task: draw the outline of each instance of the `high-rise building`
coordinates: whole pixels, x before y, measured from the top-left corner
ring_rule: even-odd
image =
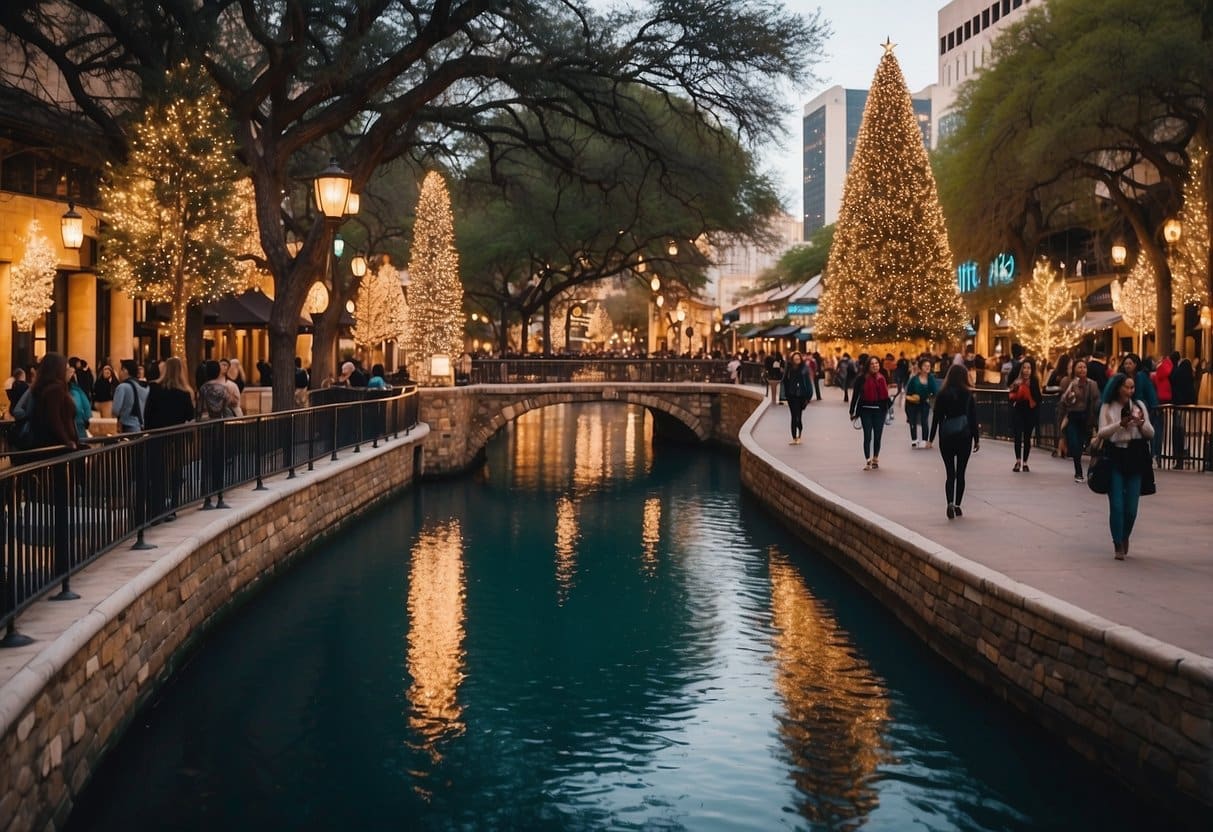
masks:
[[[956,99],[958,88],[991,60],[993,41],[1012,23],[1022,16],[1034,4],[1040,6],[1045,0],[953,0],[938,11],[938,82],[932,94],[934,128],[932,148],[950,132],[953,115],[950,111]]]
[[[845,178],[850,164],[867,100],[868,90],[845,89],[835,85],[805,105],[803,123],[803,231],[806,240],[816,230],[836,221],[841,204]],[[932,86],[912,96],[914,109],[923,133],[924,143],[928,149],[932,146]]]
[[[771,230],[779,240],[770,248],[760,247],[753,243],[741,242],[722,246],[715,252],[713,265],[707,269],[707,283],[702,295],[713,300],[717,306],[726,311],[737,305],[740,296],[753,286],[762,272],[774,266],[784,252],[803,241],[801,234],[801,224],[795,215],[781,213],[772,220]]]

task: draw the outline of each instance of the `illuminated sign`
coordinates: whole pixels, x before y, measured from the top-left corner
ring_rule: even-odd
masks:
[[[818,304],[815,302],[809,302],[805,303],[789,303],[786,314],[789,316],[796,315],[809,315],[816,314],[818,310]]]
[[[990,263],[987,271],[985,285],[990,288],[1013,284],[1016,271],[1016,263],[1014,255],[1009,252],[1001,252]],[[967,293],[975,291],[982,287],[982,281],[977,261],[969,260],[957,266],[957,283],[960,293]]]

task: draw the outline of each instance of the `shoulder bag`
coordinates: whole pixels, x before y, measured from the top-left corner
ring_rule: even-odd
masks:
[[[1098,494],[1107,494],[1110,488],[1112,459],[1107,454],[1103,443],[1097,440],[1091,443],[1089,450],[1091,458],[1087,471],[1086,478],[1087,484],[1091,491]]]

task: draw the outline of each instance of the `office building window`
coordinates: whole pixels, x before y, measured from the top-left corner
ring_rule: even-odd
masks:
[[[974,37],[975,36],[980,33],[981,29],[980,22],[980,15],[975,15],[971,20]]]
[[[982,13],[982,22],[981,26],[983,30],[990,26],[990,9],[986,8]]]
[[[1001,14],[1001,9],[1000,4],[996,2],[992,6],[990,10],[991,11],[992,21],[996,23],[1000,20]]]
[[[1022,5],[1022,0],[1013,0],[1012,5],[1012,9],[1019,9]]]
[[[1011,7],[1011,0],[1002,0],[1002,11],[1003,17],[1010,13]]]
[[[953,32],[949,32],[946,39],[947,43],[947,50],[952,50],[955,46],[955,37]]]
[[[958,47],[963,41],[963,29],[959,26],[955,31],[955,42]]]
[[[970,21],[966,21],[964,25],[964,40],[967,41],[972,35],[972,29]]]

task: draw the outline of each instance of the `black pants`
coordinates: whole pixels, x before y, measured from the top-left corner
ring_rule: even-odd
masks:
[[[807,402],[805,398],[800,396],[788,396],[786,400],[790,412],[791,420],[791,434],[793,439],[799,438],[803,432],[803,412]]]
[[[1028,459],[1033,437],[1038,427],[1037,415],[1034,411],[1026,415],[1022,413],[1019,408],[1011,408],[1011,421],[1013,433],[1014,449],[1017,460],[1021,460],[1026,463]]]
[[[946,476],[945,487],[945,495],[949,504],[961,505],[965,489],[965,473],[972,449],[972,439],[966,432],[954,437],[940,437],[939,448],[945,467]]]

